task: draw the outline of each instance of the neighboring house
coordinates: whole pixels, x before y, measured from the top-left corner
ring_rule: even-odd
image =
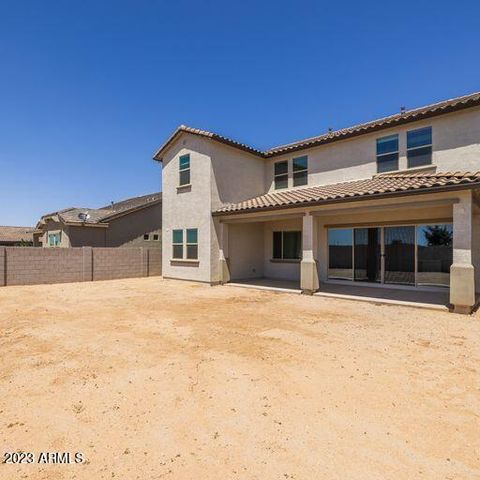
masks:
[[[69,208],[42,216],[36,227],[34,234],[35,246],[52,247],[80,247],[84,246],[101,247],[161,247],[162,209],[162,193],[154,193],[148,195],[132,198],[96,209],[82,208]]]
[[[0,246],[33,246],[33,227],[3,226],[0,226]]]
[[[475,285],[480,286],[480,92],[407,111],[374,121],[263,151],[248,146],[211,132],[180,126],[155,155],[154,159],[163,163],[163,276],[173,278],[195,280],[215,284],[258,277],[297,281],[304,293],[314,293],[325,282],[422,290],[449,289],[451,303],[457,312],[470,312],[475,303]]]

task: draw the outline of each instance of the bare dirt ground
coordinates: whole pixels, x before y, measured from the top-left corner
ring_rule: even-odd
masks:
[[[343,479],[480,479],[480,318],[424,310],[260,291],[235,287],[213,287],[186,282],[149,278],[104,282],[25,287],[0,288],[0,454],[11,451],[44,452],[83,452],[86,463],[69,465],[35,464],[20,465],[0,464],[0,479],[262,479]]]

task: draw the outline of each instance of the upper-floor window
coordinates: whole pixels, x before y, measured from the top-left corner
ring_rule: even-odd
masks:
[[[430,165],[432,162],[432,128],[429,127],[419,129],[410,131],[407,132],[407,152],[408,168],[417,167],[425,165]]]
[[[49,233],[48,236],[48,245],[53,247],[55,246],[59,246],[61,243],[61,232],[56,232],[58,233]]]
[[[173,243],[173,259],[187,259],[194,260],[198,259],[198,229],[186,229],[185,233],[183,229],[177,229],[173,230],[172,245]]]
[[[276,189],[288,188],[288,161],[282,161],[274,163],[274,184]]]
[[[399,169],[399,145],[398,134],[377,138],[376,145],[377,171],[379,173],[397,170]]]
[[[273,233],[273,259],[285,259],[296,260],[301,258],[301,246],[302,238],[301,231],[277,231]]]
[[[190,154],[186,154],[179,157],[179,185],[182,186],[189,185],[190,183]]]
[[[151,239],[150,238],[149,234],[144,234],[143,239],[147,241]]]
[[[293,186],[298,186],[307,185],[308,181],[308,156],[303,156],[299,157],[293,159]]]

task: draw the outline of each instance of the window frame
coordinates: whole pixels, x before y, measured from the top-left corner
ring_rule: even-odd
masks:
[[[198,260],[198,228],[187,228],[185,234],[185,247],[186,245],[185,251],[187,261],[188,260]],[[188,232],[191,231],[195,231],[196,241],[194,242],[190,242],[188,238]],[[192,246],[196,247],[196,256],[194,257],[190,257],[189,254],[189,248],[187,247],[192,247]]]
[[[388,135],[376,138],[376,161],[377,173],[385,173],[399,170],[400,147],[399,144],[399,133],[395,134]],[[379,141],[384,140],[390,138],[394,138],[392,137],[396,137],[397,145],[397,151],[391,151],[379,154],[378,151]],[[390,155],[396,155],[396,168],[390,170],[386,170],[380,171],[379,167],[380,165],[379,159]]]
[[[406,150],[407,164],[407,168],[415,168],[427,166],[432,165],[433,161],[433,130],[431,126],[428,126],[406,131]],[[412,147],[408,147],[408,138],[409,134],[418,132],[424,130],[430,130],[430,143]],[[429,162],[421,165],[410,166],[410,160],[409,153],[413,151],[419,150],[426,148],[430,148],[429,156]]]
[[[283,160],[275,162],[274,162],[273,166],[274,170],[274,189],[277,190],[288,189],[289,170],[288,165],[288,160]],[[276,169],[278,165],[282,165],[283,164],[287,165],[286,166],[286,172],[284,173],[276,173]],[[286,177],[286,186],[277,186],[277,181],[280,177]]]
[[[160,239],[160,235],[158,234],[152,234],[153,238],[151,239],[154,241],[159,241]]]
[[[183,229],[172,229],[172,260],[177,261],[198,261],[198,248],[199,244],[198,239],[198,228],[185,228]],[[174,242],[175,232],[182,232],[182,242]],[[189,247],[196,247],[196,253],[195,257],[189,257]],[[177,257],[174,254],[175,246],[181,247],[182,255]],[[189,241],[189,232],[192,232],[195,231],[196,240],[195,242]]]
[[[185,252],[184,251],[184,230],[182,229],[172,229],[172,259],[176,260],[180,260],[184,259]],[[181,232],[182,236],[182,238],[181,242],[175,242],[175,232]],[[179,257],[175,256],[175,247],[180,245],[182,254]]]
[[[308,185],[308,155],[302,155],[304,156],[294,157],[292,160],[293,183],[293,187],[299,186],[303,186]],[[295,161],[298,160],[304,160],[302,159],[306,159],[306,166],[305,168],[295,169]],[[298,174],[303,174],[306,173],[306,176],[305,183],[301,183],[297,184],[296,182]]]
[[[179,187],[183,187],[187,186],[191,184],[191,161],[190,154],[179,155]],[[188,172],[188,182],[184,183],[182,183],[182,173],[186,173],[184,172]],[[184,158],[188,158],[188,166],[186,167],[182,167],[182,159],[186,159]]]
[[[143,236],[143,240],[145,241],[149,241],[150,239],[150,235],[148,234],[144,234]]]
[[[48,232],[47,237],[47,243],[49,247],[57,247],[61,245],[62,239],[61,231],[57,232],[51,232],[53,233]],[[58,239],[58,242],[55,242],[53,245],[50,240],[53,236],[56,239]]]
[[[276,230],[272,232],[272,261],[290,261],[294,262],[301,261],[302,257],[302,230]],[[300,245],[299,256],[294,258],[285,256],[285,234],[289,234],[287,233],[292,233],[299,234]],[[280,251],[281,257],[275,256],[275,235],[280,233]]]

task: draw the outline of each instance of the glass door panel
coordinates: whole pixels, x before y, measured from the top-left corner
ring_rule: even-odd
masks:
[[[328,278],[333,279],[342,279],[353,280],[353,257],[352,248],[353,233],[352,229],[328,229],[328,236],[329,260]]]
[[[381,232],[380,228],[356,228],[354,231],[354,277],[355,281],[370,282],[381,282]]]
[[[399,226],[397,227],[384,227],[385,266],[384,279],[385,283],[411,285],[415,284],[415,226]]]
[[[417,228],[417,285],[440,286],[449,286],[450,274],[450,267],[453,261],[453,229],[451,224],[444,224],[440,225],[419,225]]]

